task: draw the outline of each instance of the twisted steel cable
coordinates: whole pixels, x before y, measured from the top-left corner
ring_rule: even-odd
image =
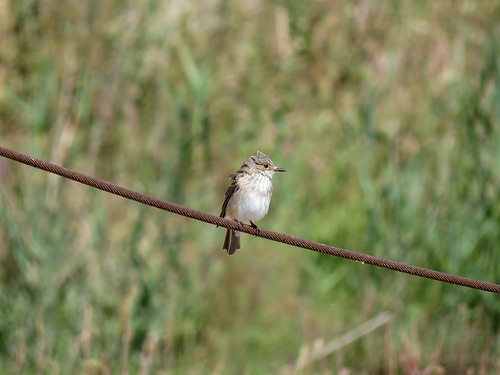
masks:
[[[500,285],[414,266],[340,248],[311,241],[263,229],[257,230],[248,225],[241,225],[232,220],[222,218],[173,203],[161,200],[147,195],[124,188],[106,181],[77,172],[0,146],[0,156],[52,173],[113,194],[173,213],[222,227],[235,230],[278,242],[354,261],[425,278],[489,292],[500,294]]]

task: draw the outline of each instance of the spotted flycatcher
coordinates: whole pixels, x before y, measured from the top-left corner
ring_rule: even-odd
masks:
[[[261,219],[267,214],[273,190],[272,182],[272,178],[275,172],[284,172],[287,170],[276,167],[269,157],[260,151],[257,151],[257,156],[252,156],[244,160],[240,169],[230,176],[231,182],[225,193],[225,197],[219,217],[232,219],[238,222],[250,222],[251,226],[258,229],[253,222]],[[236,250],[240,249],[240,232],[228,229],[226,235],[223,248],[229,255],[233,255]]]

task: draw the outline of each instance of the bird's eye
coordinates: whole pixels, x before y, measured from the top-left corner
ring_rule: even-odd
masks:
[[[264,168],[268,168],[268,164],[264,164],[264,166],[263,164]]]

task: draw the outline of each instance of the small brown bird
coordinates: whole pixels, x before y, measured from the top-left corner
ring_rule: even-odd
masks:
[[[275,172],[285,172],[285,169],[276,167],[269,157],[258,150],[256,155],[245,159],[240,169],[230,176],[231,182],[225,193],[225,197],[219,217],[232,219],[240,223],[248,221],[252,227],[259,229],[253,222],[259,220],[267,214],[273,190],[272,183],[272,178]],[[223,248],[230,255],[234,254],[236,250],[240,249],[240,232],[228,229],[226,235]]]

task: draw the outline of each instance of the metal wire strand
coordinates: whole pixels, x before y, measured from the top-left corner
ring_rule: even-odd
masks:
[[[340,248],[319,243],[263,229],[257,230],[248,225],[240,225],[234,221],[188,208],[177,204],[165,201],[121,187],[106,181],[79,173],[71,170],[0,146],[0,156],[43,170],[128,199],[183,216],[226,228],[235,230],[289,245],[355,261],[364,264],[371,265],[425,278],[471,288],[500,294],[500,285],[472,279],[414,266]]]

